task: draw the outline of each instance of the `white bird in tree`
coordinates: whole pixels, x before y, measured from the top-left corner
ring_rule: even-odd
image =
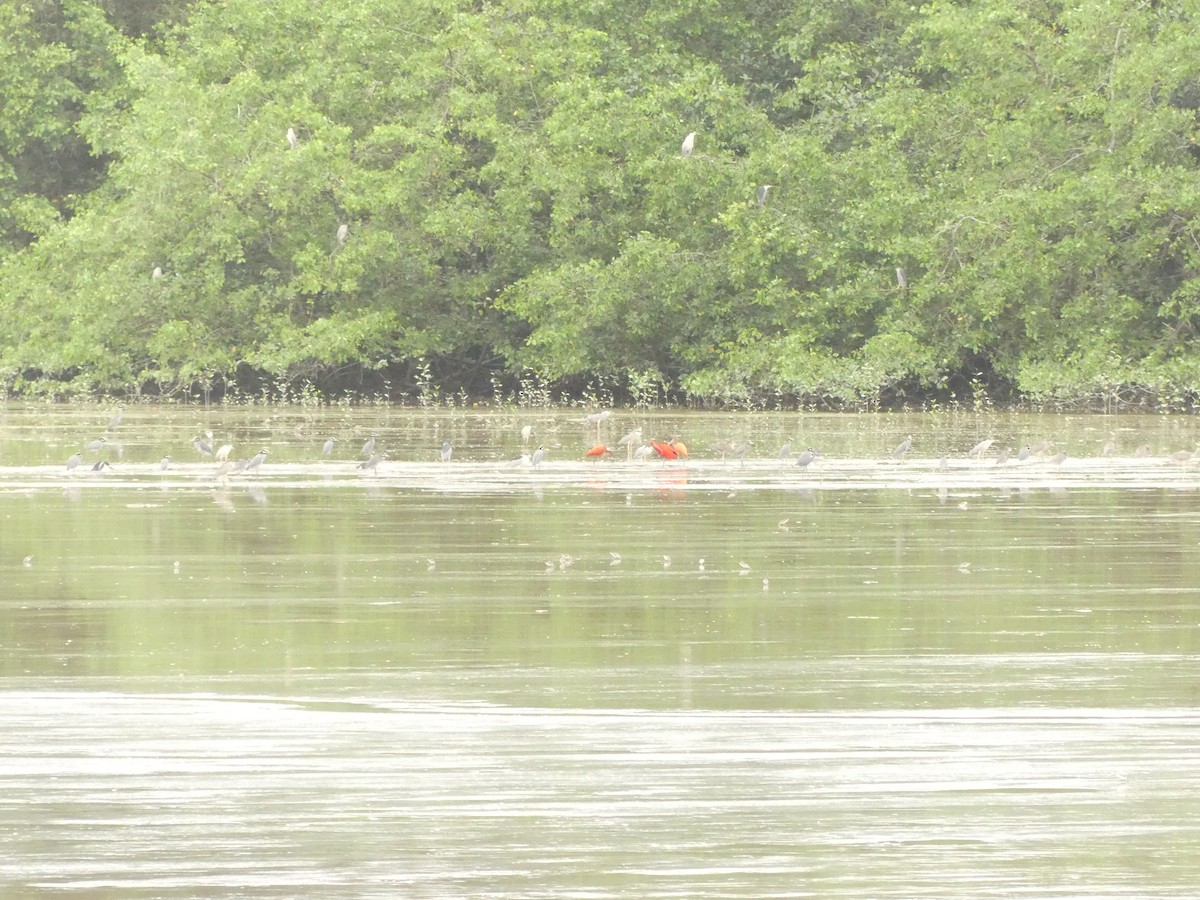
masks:
[[[298,139],[294,128],[289,127],[286,134],[286,138],[291,149],[295,150],[298,144]]]
[[[345,222],[339,225],[336,235],[338,246],[341,247],[345,245],[347,241],[349,232],[349,226]]]
[[[695,146],[696,132],[689,132],[686,136],[681,145],[681,153],[682,157],[687,158],[691,156]]]

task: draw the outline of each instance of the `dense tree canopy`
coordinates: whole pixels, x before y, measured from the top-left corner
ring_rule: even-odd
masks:
[[[649,386],[708,402],[819,398],[840,402],[898,401],[974,388],[1072,400],[1185,399],[1200,391],[1200,24],[1192,0],[1089,0],[1072,6],[1051,0],[831,0],[818,4],[713,0],[525,0],[495,5],[438,0],[215,0],[209,3],[17,0],[0,10],[0,372],[11,391],[167,392],[309,384],[324,390],[408,391],[418,378],[471,394],[529,377],[572,387],[601,382],[639,396]]]

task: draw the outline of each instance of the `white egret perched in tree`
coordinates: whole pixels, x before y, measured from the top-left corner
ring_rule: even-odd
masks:
[[[767,200],[768,194],[772,186],[765,184],[758,187],[757,192],[757,204],[759,207],[763,207]]]
[[[152,270],[152,279],[158,280],[163,277],[163,271],[161,267],[157,266]]]
[[[687,158],[692,155],[695,146],[696,132],[689,132],[686,136],[681,145],[681,153],[682,157]]]
[[[292,127],[288,127],[286,134],[286,138],[291,149],[295,149],[298,144],[298,139],[295,131]]]
[[[338,227],[336,235],[338,246],[341,247],[345,245],[347,241],[349,232],[349,227],[347,223],[342,223]]]

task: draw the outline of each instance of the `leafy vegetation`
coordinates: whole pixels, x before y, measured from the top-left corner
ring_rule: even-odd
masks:
[[[1001,395],[1072,403],[1187,402],[1200,393],[1200,120],[1200,23],[1191,3],[1027,0],[832,1],[821,4],[524,0],[498,5],[419,1],[223,0],[199,4],[31,0],[6,6],[0,36],[0,373],[11,392],[191,394],[305,385],[328,393],[522,393],[531,380],[575,391],[600,384],[637,401],[664,395],[739,405],[790,401],[871,404]]]

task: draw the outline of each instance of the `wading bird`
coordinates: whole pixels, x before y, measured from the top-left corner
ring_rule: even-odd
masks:
[[[85,450],[91,452],[98,451],[104,447],[107,442],[106,438],[102,437],[92,441],[86,445]]]
[[[544,458],[545,452],[543,447],[539,446],[532,455],[531,460],[531,464],[533,468],[539,468]]]
[[[326,457],[330,456],[332,454],[336,440],[335,438],[331,437],[324,444],[322,450],[322,455]]]
[[[678,458],[678,453],[671,443],[650,439],[648,443],[651,448],[662,458],[666,460],[674,460]]]
[[[440,452],[440,458],[441,462],[449,462],[451,459],[453,451],[452,445],[449,441],[445,441],[442,446]]]
[[[213,457],[213,450],[211,444],[202,437],[197,437],[191,442],[196,450],[203,455]]]
[[[796,465],[806,470],[811,464],[820,454],[816,449],[809,447],[804,450],[797,458]]]
[[[674,449],[678,457],[685,459],[689,457],[688,447],[682,442],[678,436],[673,436],[670,442],[671,447]]]
[[[988,451],[994,442],[994,439],[989,438],[979,442],[968,451],[968,457],[973,458],[982,458]]]
[[[263,448],[253,457],[247,462],[244,468],[245,471],[252,471],[260,467],[265,460],[268,454],[268,448]]]
[[[614,452],[601,443],[597,443],[585,453],[585,458],[593,460],[597,462],[606,455],[610,455]]]
[[[77,452],[68,459],[66,463],[66,467],[68,471],[74,470],[82,462],[82,453]]]
[[[694,150],[696,137],[696,132],[689,132],[686,136],[681,145],[681,153],[682,157],[687,158],[691,156]]]
[[[913,441],[913,437],[909,434],[892,452],[892,457],[898,459],[902,459],[911,449]]]
[[[378,435],[372,434],[368,440],[363,445],[361,453],[362,456],[368,458],[374,453]]]

